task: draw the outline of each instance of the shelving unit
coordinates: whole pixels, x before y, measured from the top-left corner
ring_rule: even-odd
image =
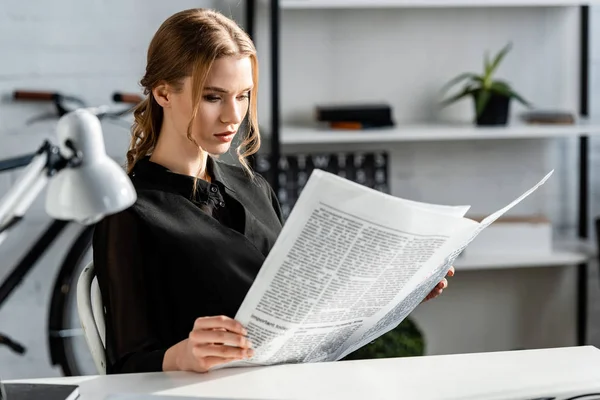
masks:
[[[579,144],[578,238],[585,242],[588,237],[589,216],[588,212],[589,174],[588,136],[600,134],[600,121],[590,121],[586,119],[588,115],[589,57],[589,5],[600,5],[600,0],[421,0],[258,0],[270,6],[270,76],[271,84],[270,103],[271,109],[270,156],[276,177],[282,144],[287,147],[308,144],[366,143],[385,144],[396,142],[480,140],[511,140],[562,137],[578,137]],[[314,126],[293,126],[281,124],[280,83],[280,10],[339,9],[429,8],[542,7],[560,7],[575,6],[580,9],[579,42],[572,45],[579,46],[579,59],[572,61],[579,64],[579,122],[573,125],[529,125],[514,123],[506,127],[475,127],[471,125],[436,124],[420,124],[402,125],[392,128],[368,131],[333,130]],[[557,249],[549,254],[508,254],[503,257],[469,255],[467,251],[456,263],[457,270],[470,270],[577,265],[577,342],[585,345],[587,325],[587,262],[590,255],[584,252]],[[248,2],[253,5],[248,16],[249,26],[254,26],[254,0]],[[277,193],[278,187],[277,178],[270,182]]]
[[[580,252],[561,250],[556,250],[551,253],[527,254],[506,254],[498,255],[494,254],[488,255],[482,255],[478,254],[472,255],[467,252],[456,260],[454,265],[457,271],[484,270],[514,268],[551,267],[559,267],[572,266],[587,262],[588,256]]]
[[[321,127],[292,126],[286,125],[281,127],[280,143],[285,145],[308,144],[363,143],[379,143],[425,141],[489,140],[549,138],[556,137],[575,137],[600,134],[600,121],[583,120],[573,125],[530,125],[519,123],[514,123],[504,127],[480,127],[464,124],[421,124],[398,126],[391,128],[386,128],[367,130],[333,130]]]
[[[600,3],[596,0],[486,0],[380,0],[281,0],[279,6],[283,9],[295,9],[342,8],[346,9],[355,8],[400,8],[461,7],[531,7],[554,6],[586,6]]]

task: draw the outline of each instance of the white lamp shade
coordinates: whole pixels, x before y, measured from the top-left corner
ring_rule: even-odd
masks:
[[[64,220],[74,220],[84,224],[91,224],[96,222],[106,215],[116,213],[125,209],[132,205],[136,199],[135,189],[125,171],[113,160],[106,155],[103,141],[101,125],[97,117],[86,110],[78,110],[62,117],[58,124],[57,130],[60,150],[63,156],[69,157],[74,153],[65,145],[69,139],[82,156],[82,161],[78,166],[68,167],[59,171],[49,182],[46,203],[46,212],[53,218]]]
[[[54,218],[65,220],[74,220],[84,224],[90,224],[96,222],[106,215],[118,212],[127,208],[136,201],[135,191],[129,179],[120,166],[108,158],[102,162],[95,163],[94,165],[60,171],[50,182],[48,188],[46,207],[47,213]]]

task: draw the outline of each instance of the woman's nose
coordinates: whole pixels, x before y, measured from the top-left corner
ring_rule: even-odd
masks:
[[[242,114],[243,114],[241,104],[237,104],[237,102],[227,105],[223,111],[221,120],[225,123],[232,124],[237,124],[241,123],[243,117]]]

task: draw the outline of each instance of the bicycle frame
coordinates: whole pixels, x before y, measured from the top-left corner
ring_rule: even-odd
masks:
[[[17,184],[10,188],[9,193],[0,198],[0,245],[8,230],[21,221],[25,212],[38,195],[52,173],[70,161],[61,157],[57,147],[47,142],[35,153],[27,154],[0,161],[0,173],[26,167]],[[47,328],[50,362],[54,365],[59,365],[65,375],[73,375],[73,371],[66,340],[64,326],[67,300],[73,286],[78,264],[91,245],[94,226],[83,225],[68,249],[53,283],[48,313],[48,324]],[[29,246],[27,250],[0,283],[0,309],[42,257],[69,225],[76,222],[53,219]],[[62,101],[73,101],[83,108],[88,108],[82,100],[75,97],[53,92],[17,91],[13,93],[14,100],[25,101],[50,101],[55,105],[56,111],[30,120],[28,124],[45,119],[59,118],[70,111]],[[93,113],[101,120],[116,120],[133,110],[133,105],[143,101],[141,97],[135,94],[115,92],[112,100],[117,103],[130,104],[128,108],[112,111],[109,106],[91,107]],[[21,355],[26,351],[23,345],[0,333],[0,345],[4,344]]]
[[[46,229],[37,239],[33,245],[14,267],[0,285],[0,309],[10,295],[20,284],[25,277],[33,268],[41,257],[71,221],[55,220],[48,225]],[[15,191],[23,193],[27,189],[26,185],[31,184],[37,185],[32,192],[27,193],[27,201],[18,205],[14,214],[2,227],[1,236],[21,220],[24,213],[41,189],[39,180],[45,180],[38,176],[47,166],[39,167],[41,161],[34,165],[36,157],[45,151],[52,151],[49,144],[44,144],[40,150],[36,153],[0,161],[0,172],[28,166],[30,173],[24,175],[20,191],[18,186]],[[21,354],[25,352],[25,348],[21,345],[8,337],[0,334],[0,344],[8,345],[13,350]],[[4,204],[10,203],[10,197]]]

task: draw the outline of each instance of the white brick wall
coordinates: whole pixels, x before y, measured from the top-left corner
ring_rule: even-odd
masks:
[[[25,127],[24,122],[28,118],[50,110],[48,104],[16,104],[10,100],[10,94],[15,88],[56,90],[80,96],[92,104],[108,104],[113,91],[139,91],[138,84],[144,70],[147,46],[153,34],[163,20],[174,12],[191,7],[213,7],[217,2],[189,0],[164,1],[130,0],[94,0],[90,1],[64,0],[51,1],[35,0],[25,2],[6,0],[0,8],[0,50],[2,54],[0,65],[0,159],[36,150],[44,138],[53,136],[54,121]],[[1,379],[21,377],[52,376],[60,373],[50,367],[46,343],[46,323],[49,294],[56,270],[75,231],[68,231],[41,261],[0,311],[0,331],[19,339],[27,345],[29,352],[25,357],[17,356],[0,346],[0,375]],[[27,216],[27,222],[17,227],[0,249],[0,276],[4,276],[40,231],[48,219],[43,212],[43,198],[40,198]],[[109,154],[122,162],[129,136],[126,129],[105,123],[105,141]],[[5,193],[15,175],[1,174],[0,179],[0,193]]]

